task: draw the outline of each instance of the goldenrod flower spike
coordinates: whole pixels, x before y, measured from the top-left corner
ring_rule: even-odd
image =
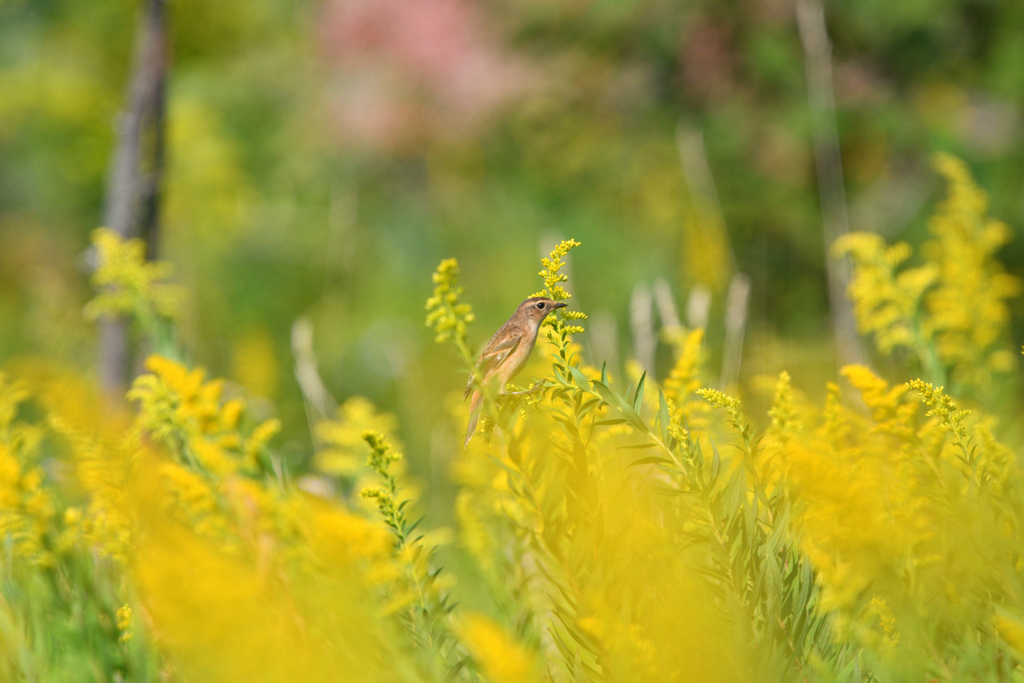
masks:
[[[432,277],[435,285],[434,293],[426,302],[427,315],[425,324],[435,330],[435,341],[441,343],[449,339],[453,339],[464,359],[469,359],[471,355],[466,344],[466,328],[475,318],[470,305],[458,301],[464,289],[459,285],[459,268],[456,258],[442,260]]]
[[[947,154],[936,154],[932,165],[948,182],[947,195],[927,224],[933,238],[919,250],[925,262],[917,267],[905,267],[913,251],[903,242],[888,247],[879,235],[861,232],[848,234],[837,240],[833,247],[834,256],[852,256],[855,274],[849,288],[860,332],[872,336],[878,350],[885,355],[904,348],[917,355],[923,373],[934,382],[945,383],[947,378],[956,385],[988,392],[994,373],[1012,371],[1016,360],[1005,344],[1010,315],[1007,301],[1022,292],[1021,280],[1006,273],[994,255],[1012,236],[1006,225],[987,216],[988,199],[972,179],[965,163]]]
[[[173,270],[171,264],[161,261],[151,262],[145,260],[145,243],[138,238],[125,240],[115,232],[106,228],[100,228],[93,232],[93,243],[96,249],[98,264],[91,281],[98,294],[86,305],[85,316],[95,319],[103,315],[147,317],[156,316],[170,320],[177,316],[182,295],[182,289],[166,282]]]

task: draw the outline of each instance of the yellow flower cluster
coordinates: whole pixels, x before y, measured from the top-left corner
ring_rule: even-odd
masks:
[[[224,382],[220,380],[207,381],[202,369],[188,370],[183,364],[158,356],[152,356],[145,362],[149,373],[138,377],[127,397],[139,403],[139,426],[185,460],[194,461],[205,470],[222,477],[241,471],[258,472],[263,466],[262,457],[267,443],[281,429],[278,420],[268,420],[256,426],[246,438],[241,435],[239,425],[246,403],[238,398],[224,400]]]
[[[1019,473],[1006,451],[982,422],[970,422],[971,412],[959,409],[941,390],[921,381],[892,386],[865,368],[856,366],[843,370],[871,414],[868,418],[840,405],[833,387],[816,429],[793,435],[779,453],[785,472],[785,483],[800,512],[797,527],[802,549],[816,570],[823,591],[820,609],[834,611],[837,638],[851,637],[870,648],[882,642],[890,649],[907,643],[911,648],[902,662],[888,664],[908,672],[926,670],[928,656],[948,638],[975,639],[975,629],[987,630],[992,606],[979,596],[987,585],[1017,579],[1015,569],[1004,575],[1020,522],[1019,514],[1006,506],[1019,495]],[[922,396],[933,419],[921,424],[921,407],[909,389]]]
[[[364,475],[369,448],[363,436],[365,431],[370,430],[381,434],[400,452],[403,447],[396,437],[398,422],[392,414],[379,413],[373,403],[364,397],[356,396],[348,399],[339,407],[335,418],[318,423],[315,428],[315,433],[320,445],[315,457],[315,463],[317,470],[328,475],[355,478],[360,475]]]
[[[460,538],[495,598],[491,616],[456,616],[450,577],[435,566],[445,530],[421,531],[409,482],[403,479],[397,420],[358,396],[345,401],[334,418],[315,427],[314,474],[339,485],[302,492],[271,442],[281,425],[274,419],[256,424],[223,382],[162,355],[151,356],[128,394],[136,413],[97,400],[85,381],[37,369],[12,383],[0,374],[0,524],[5,550],[5,588],[0,605],[0,675],[16,678],[27,662],[63,656],[64,644],[45,639],[86,626],[99,654],[88,656],[106,678],[167,676],[192,681],[457,681],[465,683],[801,680],[918,680],[1014,680],[1024,659],[1024,477],[1007,435],[982,401],[962,399],[958,386],[981,391],[999,366],[1008,283],[991,256],[1004,235],[984,221],[985,201],[957,161],[939,158],[952,190],[933,223],[927,266],[906,269],[909,246],[888,247],[877,237],[853,234],[837,247],[855,258],[857,315],[882,350],[916,353],[924,369],[949,378],[951,391],[932,378],[893,383],[861,365],[841,370],[853,397],[831,382],[820,409],[797,390],[787,372],[779,373],[762,429],[741,410],[741,399],[701,386],[702,329],[672,336],[676,362],[662,382],[628,361],[622,383],[579,361],[572,327],[557,317],[549,334],[554,360],[540,372],[543,391],[502,399],[486,418],[494,438],[475,440],[454,456]],[[441,340],[454,339],[468,362],[464,329],[473,314],[461,303],[457,264],[451,259],[438,267],[428,320]],[[568,240],[544,259],[545,294],[563,301]],[[954,288],[984,303],[970,317],[953,303]],[[67,668],[40,668],[40,678],[65,680]],[[957,248],[971,267],[955,271],[947,261]],[[371,505],[349,509],[345,497],[353,490]],[[712,408],[726,412],[725,425],[709,417]]]
[[[117,629],[120,633],[118,640],[123,643],[130,641],[134,635],[133,611],[129,605],[123,605],[116,610],[115,616]]]
[[[352,680],[377,682],[414,681],[407,653],[401,651],[399,632],[380,609],[380,587],[391,580],[388,537],[384,529],[328,504],[296,498],[293,502],[295,518],[301,537],[302,562],[294,566],[275,563],[275,536],[266,533],[256,536],[264,552],[250,559],[220,549],[180,527],[154,519],[137,551],[131,578],[148,619],[159,632],[161,652],[180,675],[190,681],[325,682],[338,679],[339,671]]]
[[[891,648],[895,647],[899,641],[899,633],[896,628],[896,619],[885,600],[876,596],[872,598],[869,606],[877,613],[879,619],[879,623],[884,633],[885,644]]]
[[[704,388],[697,390],[697,394],[715,408],[733,411],[739,408],[740,402],[737,398],[728,396],[720,390],[709,388]]]
[[[967,432],[964,422],[965,418],[971,414],[971,410],[957,410],[954,402],[949,396],[943,393],[943,388],[934,386],[921,380],[912,380],[906,385],[921,394],[930,410],[925,415],[937,417],[941,420],[942,424],[951,430],[959,441],[965,441]]]
[[[994,254],[1011,239],[1011,232],[1005,224],[987,216],[988,201],[984,192],[975,184],[964,162],[946,154],[937,154],[934,160],[935,169],[948,181],[948,195],[929,222],[928,228],[934,239],[923,246],[923,254],[939,271],[937,286],[925,296],[925,307],[930,317],[929,327],[943,363],[952,367],[951,380],[962,385],[989,388],[992,372],[1007,372],[1015,367],[1015,357],[1005,343],[1005,335],[1010,315],[1006,301],[1021,294],[1020,279],[1005,273]]]
[[[538,273],[544,280],[545,289],[530,296],[545,296],[555,301],[562,301],[567,299],[571,296],[562,288],[561,283],[568,281],[568,276],[558,272],[566,265],[563,260],[574,247],[581,246],[576,240],[571,239],[562,241],[550,252],[549,256],[541,259],[544,269]]]
[[[37,379],[39,402],[59,446],[69,448],[74,497],[85,497],[85,510],[68,506],[61,516],[57,500],[65,494],[33,461],[43,427],[26,426],[18,411],[28,392],[0,377],[0,523],[17,568],[58,567],[51,575],[66,581],[95,564],[102,584],[87,584],[80,600],[106,600],[106,581],[115,587],[115,604],[91,605],[85,609],[103,608],[113,644],[127,652],[155,646],[148,634],[159,633],[159,657],[193,681],[333,681],[340,670],[366,681],[421,680],[408,674],[416,668],[396,645],[402,640],[390,614],[398,600],[409,603],[403,568],[386,527],[351,513],[336,501],[316,500],[294,489],[261,466],[277,423],[269,421],[245,430],[245,403],[224,397],[223,382],[156,355],[130,391],[140,410],[131,423],[117,409],[100,403],[84,383],[61,378]],[[0,648],[0,661],[7,667],[6,651]],[[433,574],[426,579],[442,586],[442,580]]]
[[[462,488],[456,505],[463,543],[496,584],[518,596],[516,605],[529,627],[547,635],[527,657],[562,663],[567,674],[613,681],[652,680],[738,681],[737,655],[728,646],[725,623],[698,578],[700,559],[679,550],[676,541],[692,522],[688,513],[644,485],[640,468],[631,468],[638,434],[627,425],[594,426],[587,417],[580,425],[567,421],[564,403],[549,397],[521,415],[519,425],[509,427],[504,439],[487,448],[487,458],[474,445],[456,461],[456,475]],[[492,680],[505,680],[490,667],[525,667],[520,649],[501,656],[495,645],[490,654],[480,653],[469,640],[468,646]],[[596,395],[583,393],[579,405],[592,401]],[[530,630],[520,648],[539,635]],[[605,421],[604,412],[594,417]]]
[[[560,242],[550,253],[548,257],[541,259],[544,269],[538,273],[543,278],[545,288],[530,296],[544,296],[556,302],[566,300],[572,296],[562,286],[568,279],[567,275],[559,272],[567,263],[563,260],[574,247],[580,246],[579,242],[572,239]],[[582,333],[584,329],[579,325],[565,325],[562,320],[584,320],[588,316],[580,311],[568,311],[560,308],[557,316],[550,324],[555,327],[557,333],[563,333],[569,335]]]
[[[703,558],[679,550],[678,541],[693,530],[691,513],[654,489],[666,487],[665,477],[645,465],[670,460],[663,455],[653,456],[652,432],[638,432],[643,404],[658,406],[660,391],[652,378],[633,377],[625,420],[619,418],[606,403],[607,379],[599,370],[580,366],[572,350],[555,356],[551,388],[525,407],[501,411],[495,419],[503,435],[489,444],[473,442],[455,461],[455,475],[461,486],[456,506],[462,540],[495,589],[516,596],[517,623],[524,632],[517,648],[501,647],[549,662],[549,680],[661,680],[738,681],[740,665],[728,642],[726,622],[698,577]],[[698,385],[699,331],[678,363],[672,396],[685,401]],[[495,668],[522,670],[523,656],[500,655],[496,644],[488,653],[467,639],[467,645],[487,675],[503,680]],[[666,398],[665,411],[675,433],[681,433],[677,412]]]
[[[937,268],[931,264],[916,268],[898,269],[911,257],[911,247],[905,243],[887,246],[881,236],[869,233],[858,232],[845,235],[834,242],[833,251],[836,256],[850,255],[854,262],[854,278],[849,289],[860,331],[873,337],[876,345],[883,354],[899,349],[906,349],[921,355],[926,354],[926,340],[917,320],[924,292],[935,283],[939,275]]]
[[[779,440],[784,445],[790,437],[801,430],[802,426],[793,403],[793,395],[790,374],[784,370],[780,375],[776,387],[772,406],[768,413],[771,423],[768,433]]]
[[[63,546],[70,548],[82,545],[123,565],[129,560],[136,530],[126,510],[128,483],[139,447],[137,436],[121,411],[99,401],[91,384],[74,377],[56,376],[45,380],[37,379],[36,398],[46,413],[49,430],[59,443],[66,444],[71,472],[78,486],[88,493],[88,497],[81,507],[68,507],[64,512]]]
[[[459,285],[459,268],[456,258],[442,260],[432,277],[435,287],[433,295],[426,302],[427,315],[426,325],[435,329],[435,340],[440,343],[452,338],[466,359],[470,356],[465,340],[466,334],[466,326],[475,319],[470,305],[458,301],[464,289]]]
[[[489,683],[530,683],[537,680],[537,665],[532,653],[511,637],[499,626],[482,615],[472,614],[466,616],[459,630],[459,634],[475,660],[479,663]]]
[[[708,403],[694,398],[698,389],[703,386],[704,379],[701,366],[704,331],[701,327],[684,334],[680,331],[669,336],[668,341],[675,349],[676,359],[673,367],[663,382],[664,395],[667,400],[681,411],[679,417],[685,417],[686,423],[692,428],[702,428],[706,426]]]
[[[26,387],[10,381],[0,372],[0,533],[6,541],[14,560],[33,566],[50,566],[54,563],[51,547],[56,532],[55,519],[57,512],[56,502],[44,484],[43,471],[36,462],[42,434],[39,430],[14,421],[19,405],[29,396]]]
[[[886,354],[902,349],[915,353],[926,376],[942,382],[948,376],[956,385],[989,391],[993,373],[1011,371],[1016,361],[1005,342],[1009,313],[1007,300],[1020,294],[1021,282],[1006,273],[994,255],[1011,237],[1004,223],[987,217],[987,198],[972,180],[964,162],[943,153],[934,158],[934,166],[948,181],[948,194],[927,224],[933,238],[922,247],[925,264],[910,268],[902,267],[913,253],[905,242],[887,247],[880,236],[867,233],[852,233],[837,240],[832,250],[837,256],[850,255],[854,263],[854,277],[849,289],[860,331],[872,336],[880,352]]]
[[[171,319],[177,316],[182,292],[179,287],[165,282],[173,270],[167,262],[146,262],[145,257],[145,243],[140,239],[125,240],[112,230],[103,227],[93,232],[93,243],[96,249],[98,264],[92,278],[92,283],[98,294],[85,308],[86,317],[95,318],[105,315],[116,316],[132,315],[142,319],[157,317]]]

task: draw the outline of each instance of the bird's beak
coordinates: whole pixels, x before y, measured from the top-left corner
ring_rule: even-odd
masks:
[[[557,309],[558,308],[562,308],[567,306],[567,304],[562,302],[556,302],[553,307],[553,308]]]

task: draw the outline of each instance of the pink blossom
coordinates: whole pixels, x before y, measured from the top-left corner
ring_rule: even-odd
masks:
[[[341,94],[337,107],[341,127],[361,131],[369,140],[391,148],[395,142],[384,137],[414,127],[410,116],[424,117],[418,124],[428,132],[462,135],[475,127],[491,112],[523,91],[530,80],[530,72],[522,62],[506,53],[486,30],[484,17],[477,6],[465,0],[330,0],[324,10],[321,35],[325,49],[347,82],[358,84],[351,92]]]

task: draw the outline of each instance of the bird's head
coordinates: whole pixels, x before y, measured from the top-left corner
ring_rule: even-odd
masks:
[[[517,310],[517,317],[521,317],[530,323],[533,327],[538,327],[543,320],[551,313],[559,308],[566,307],[567,303],[557,302],[544,297],[531,297],[520,304]]]

